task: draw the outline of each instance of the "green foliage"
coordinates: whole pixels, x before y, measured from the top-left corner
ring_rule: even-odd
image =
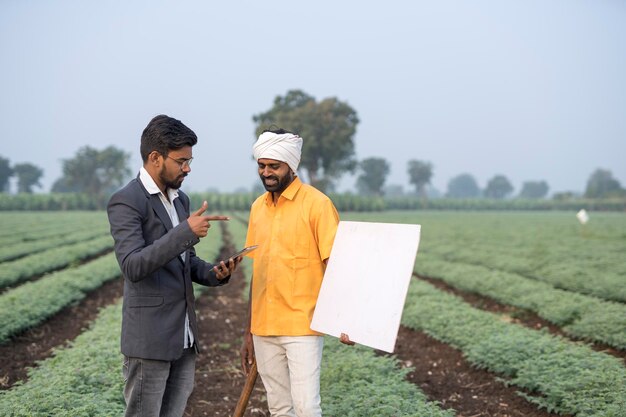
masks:
[[[63,212],[57,211],[13,211],[0,213],[0,245],[9,245],[48,239],[67,232],[67,231],[78,232],[90,229],[104,233],[108,230],[108,222],[105,212],[81,211],[67,211]]]
[[[11,211],[15,210],[32,211],[36,210],[39,211],[82,210],[101,210],[105,208],[107,199],[103,196],[92,196],[81,193],[53,193],[51,194],[20,194],[14,195],[0,194],[0,211]]]
[[[492,199],[480,198],[466,199],[454,198],[422,199],[411,196],[403,196],[399,197],[385,197],[385,210],[444,210],[467,211],[549,211],[577,211],[584,207],[587,211],[626,211],[626,198],[600,199],[595,200],[587,199],[556,200],[536,199]]]
[[[0,391],[0,408],[6,417],[39,417],[58,416],[69,417],[86,416],[92,417],[124,415],[123,381],[121,374],[122,357],[119,351],[119,338],[111,335],[119,335],[121,331],[121,302],[101,311],[98,318],[88,330],[77,337],[69,347],[56,349],[54,357],[40,363],[37,367],[30,370],[27,383],[15,386],[9,391]]]
[[[597,198],[618,197],[626,195],[626,190],[622,189],[619,181],[614,178],[609,170],[598,169],[592,173],[587,183],[585,193],[585,197],[590,198]]]
[[[407,170],[409,177],[409,182],[416,187],[416,192],[420,198],[426,198],[426,185],[429,184],[433,174],[433,165],[429,162],[414,160],[409,160],[407,166]]]
[[[0,193],[8,191],[9,184],[9,180],[14,174],[13,168],[11,168],[9,159],[0,156]]]
[[[572,263],[582,278],[596,285],[606,276],[614,274],[613,293],[620,293],[626,232],[624,213],[592,213],[591,221],[583,231],[572,213],[497,213],[406,212],[340,213],[343,220],[400,222],[422,224],[422,241],[416,265],[417,270],[439,275],[455,286],[482,293],[506,303],[538,311],[574,335],[588,334],[623,335],[623,305],[557,289],[520,271],[550,271],[548,266],[554,264],[555,273]],[[526,390],[528,399],[553,412],[575,414],[579,417],[620,416],[626,407],[626,370],[619,360],[584,345],[512,324],[508,318],[475,309],[455,297],[437,290],[428,284],[418,281],[411,283],[403,317],[403,324],[423,331],[462,350],[470,362],[506,378],[508,382]],[[10,410],[11,416],[80,416],[121,415],[123,408],[118,337],[121,312],[118,305],[104,310],[91,330],[84,333],[67,349],[59,349],[56,355],[30,371],[29,382],[0,393],[0,410]],[[400,368],[400,363],[390,357],[378,357],[365,347],[347,347],[327,337],[322,369],[322,399],[325,412],[330,415],[355,416],[450,416],[454,414],[427,402],[418,388],[403,379],[409,370]],[[107,274],[119,276],[119,268],[111,253],[77,268],[62,270],[0,295],[0,329],[34,315],[31,325],[47,315],[36,312],[39,307],[65,305],[101,283]],[[0,240],[13,236],[27,242],[46,231],[45,226],[57,219],[56,227],[63,230],[78,219],[94,222],[94,213],[3,213]],[[231,214],[231,221],[225,223],[237,247],[244,244],[248,210]],[[220,237],[219,228],[212,228],[195,250],[206,260],[216,257]]]
[[[424,331],[430,335],[463,351],[469,361],[475,365],[510,378],[508,382],[538,395],[528,399],[552,411],[564,414],[574,414],[579,417],[598,416],[616,416],[617,410],[626,410],[626,370],[618,359],[606,354],[594,351],[585,345],[572,343],[564,339],[503,321],[498,315],[478,310],[461,301],[458,297],[439,291],[427,283],[415,280],[410,286],[401,323],[414,329]]]
[[[492,211],[501,210],[520,211],[531,210],[535,211],[546,210],[579,210],[584,207],[587,211],[626,211],[626,198],[549,200],[545,199],[493,199],[475,198],[471,199],[451,198],[423,199],[416,196],[406,196],[391,195],[384,197],[359,195],[351,193],[331,193],[339,211],[352,211],[355,206],[357,211],[406,210],[461,210]],[[28,194],[9,195],[5,193],[0,193],[0,211],[27,210],[31,211],[70,210],[103,210],[106,206],[107,198],[74,193]],[[227,194],[215,193],[188,193],[192,199],[192,207],[199,207],[203,199],[209,201],[209,210],[248,210],[256,197],[266,191],[258,188],[256,192],[249,192]],[[346,206],[339,206],[345,200]]]
[[[385,209],[385,202],[382,197],[372,196],[365,196],[349,194],[336,194],[330,193],[329,197],[339,212],[351,211],[360,212],[364,212],[381,211]]]
[[[565,332],[577,338],[601,342],[620,349],[626,349],[626,304],[604,301],[597,298],[562,290],[556,289],[551,285],[515,274],[475,265],[445,261],[425,251],[418,255],[416,263],[416,272],[421,275],[440,279],[457,288],[489,297],[502,303],[533,311],[543,318],[562,327]]]
[[[358,190],[361,195],[372,195],[383,196],[383,187],[390,170],[390,165],[384,158],[366,158],[359,163],[359,168],[362,173],[358,176],[356,185]]]
[[[47,235],[40,234],[39,239],[19,242],[15,242],[15,238],[11,243],[7,240],[6,245],[0,245],[0,262],[5,262],[40,251],[71,244],[88,241],[104,235],[109,232],[92,228],[85,230],[76,230],[76,227],[72,227],[72,231],[66,234],[59,234],[59,229],[55,226],[51,234]],[[0,244],[6,240],[0,237]]]
[[[18,179],[17,187],[18,189],[18,193],[31,193],[33,192],[32,188],[35,186],[42,187],[39,181],[43,174],[43,170],[40,168],[30,163],[24,163],[20,164],[16,164],[14,167],[14,172]]]
[[[474,177],[470,174],[464,173],[466,174],[461,174],[451,179],[448,183],[446,197],[451,198],[475,198],[480,197],[481,191]]]
[[[345,172],[353,172],[356,166],[353,138],[359,121],[356,111],[346,103],[334,98],[327,98],[319,102],[313,97],[300,90],[291,90],[283,97],[277,96],[271,109],[267,111],[254,116],[255,130],[257,136],[264,130],[269,128],[273,125],[298,134],[303,138],[302,158],[300,164],[300,168],[307,172],[310,184],[323,191],[330,190],[338,178]]]
[[[497,175],[488,181],[487,185],[484,191],[484,196],[487,198],[502,199],[513,192],[513,187],[510,182],[505,176],[501,175]]]
[[[364,347],[346,347],[333,338],[326,337],[321,375],[321,395],[324,414],[335,416],[358,417],[367,417],[371,416],[386,417],[413,416],[417,417],[454,416],[453,410],[441,410],[436,403],[428,401],[426,397],[416,386],[404,378],[411,368],[399,368],[400,363],[392,357],[376,356],[372,350]]]
[[[88,292],[100,287],[103,283],[120,276],[120,270],[115,257],[112,253],[77,267],[55,272],[36,281],[30,282],[0,294],[0,343],[4,343],[11,336],[40,323],[73,302],[83,299]]]
[[[549,187],[546,181],[528,181],[523,183],[522,188],[519,195],[519,198],[535,199],[536,198],[545,198],[548,193]]]
[[[0,289],[23,281],[31,277],[61,268],[69,265],[74,262],[82,260],[102,253],[113,248],[113,238],[109,235],[105,235],[88,242],[81,242],[53,248],[29,255],[16,260],[3,263],[0,272]]]
[[[111,193],[127,179],[130,174],[130,170],[127,166],[129,155],[123,151],[111,146],[100,151],[89,146],[79,148],[74,158],[64,160],[62,170],[64,175],[53,185],[52,192],[78,192],[101,198]]]

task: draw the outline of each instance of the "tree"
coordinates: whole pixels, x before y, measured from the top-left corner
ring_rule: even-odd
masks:
[[[433,174],[433,167],[431,163],[422,161],[414,160],[409,160],[408,163],[408,168],[409,182],[416,187],[416,193],[422,198],[426,198],[427,196],[426,186],[429,184]]]
[[[596,169],[590,176],[588,180],[584,196],[588,198],[603,198],[624,195],[625,191],[621,187],[619,181],[613,178],[611,171],[602,169]]]
[[[53,186],[52,192],[79,192],[86,193],[92,196],[103,197],[113,191],[122,184],[130,174],[130,170],[127,166],[129,154],[110,145],[102,151],[86,146],[79,149],[75,157],[63,161],[63,177],[57,180]]]
[[[465,173],[464,174],[460,174],[450,180],[447,187],[446,197],[453,198],[475,198],[480,197],[481,191],[474,177],[471,174]]]
[[[490,198],[499,199],[503,199],[512,192],[514,188],[506,177],[502,175],[496,175],[488,182],[486,188],[484,192],[485,197]]]
[[[359,167],[362,173],[357,179],[356,185],[360,194],[369,195],[376,195],[381,196],[384,194],[383,187],[390,170],[390,165],[385,159],[372,157],[363,160],[359,163]]]
[[[544,198],[548,195],[549,187],[546,181],[527,181],[522,184],[522,189],[519,194],[519,198],[538,199]]]
[[[273,125],[298,134],[303,138],[303,147],[300,168],[306,171],[310,184],[323,191],[331,190],[341,175],[347,172],[353,173],[357,165],[355,155],[353,138],[359,121],[355,110],[347,104],[333,97],[318,102],[312,97],[300,90],[291,90],[283,97],[277,96],[271,109],[263,113],[253,116],[256,136]]]
[[[5,157],[0,156],[0,192],[9,192],[9,180],[14,174],[13,168],[11,168],[9,159],[3,158]]]
[[[43,170],[40,168],[30,163],[22,163],[14,165],[14,171],[17,178],[17,188],[18,193],[33,193],[32,189],[34,186],[41,187],[41,185],[39,181],[43,175]]]

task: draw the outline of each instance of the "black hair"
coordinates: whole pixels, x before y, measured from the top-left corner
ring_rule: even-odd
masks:
[[[147,161],[148,156],[151,152],[156,151],[162,155],[167,156],[170,150],[174,150],[179,149],[185,146],[194,146],[197,142],[197,138],[196,134],[179,120],[170,117],[165,115],[158,115],[152,119],[143,131],[141,138],[140,152],[143,162]]]

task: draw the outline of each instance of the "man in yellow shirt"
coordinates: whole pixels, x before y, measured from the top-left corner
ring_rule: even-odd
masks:
[[[319,380],[323,346],[323,336],[312,330],[310,326],[327,261],[330,255],[339,220],[339,215],[331,200],[317,189],[301,182],[296,173],[301,157],[302,137],[281,129],[262,133],[254,145],[253,152],[258,164],[258,173],[267,192],[262,195],[252,204],[248,226],[246,246],[259,245],[258,249],[248,255],[253,259],[253,277],[250,296],[249,319],[241,352],[243,369],[247,373],[254,357],[267,394],[269,409],[273,417],[321,417]],[[343,343],[352,344],[347,337],[342,337]]]

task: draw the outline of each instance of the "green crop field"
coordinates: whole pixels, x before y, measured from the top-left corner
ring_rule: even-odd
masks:
[[[460,350],[468,362],[512,386],[539,409],[577,416],[626,416],[626,213],[591,213],[589,224],[579,225],[574,212],[385,211],[369,213],[341,212],[341,220],[421,224],[421,241],[401,324]],[[22,332],[42,325],[46,320],[121,275],[114,256],[105,213],[101,212],[0,212],[0,345],[9,347]],[[100,311],[98,316],[74,341],[55,347],[55,354],[30,370],[27,380],[0,391],[0,414],[10,416],[118,416],[123,408],[119,345],[120,307],[119,299]],[[333,338],[327,338],[322,373],[322,402],[328,416],[451,416],[456,415],[405,378],[410,370],[392,356],[378,355],[368,348],[343,349]],[[502,313],[480,309],[435,283],[441,283],[460,292],[492,300],[515,311],[533,313],[559,330],[558,334],[525,326]],[[234,212],[227,228],[235,246],[241,247],[245,239],[247,212]],[[198,255],[216,260],[223,236],[217,231],[197,245]],[[245,276],[250,279],[250,264],[243,262]],[[211,291],[202,293],[198,287],[198,297],[211,297]]]

